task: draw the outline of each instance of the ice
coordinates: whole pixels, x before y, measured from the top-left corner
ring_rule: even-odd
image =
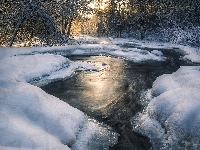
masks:
[[[159,53],[160,55],[155,54],[151,52],[151,53],[146,50],[142,50],[135,48],[128,48],[130,49],[125,49],[122,51],[113,51],[109,52],[109,54],[120,57],[124,58],[131,61],[138,62],[149,60],[163,61],[166,60],[166,57],[163,56],[162,52]]]
[[[124,45],[129,44],[127,45],[132,45],[138,48],[154,48],[161,49],[159,48],[166,49],[174,49],[174,48],[178,50],[178,52],[180,52],[185,55],[183,58],[191,61],[196,63],[200,63],[200,51],[198,47],[194,47],[181,45],[169,43],[158,42],[148,41],[142,40],[144,41],[129,38],[123,39],[125,38],[113,38],[109,37],[108,39],[104,38],[93,38],[88,36],[86,37],[85,38],[86,41],[87,37],[90,41],[95,40],[97,44],[98,43],[101,43],[103,40],[106,41],[111,44],[116,45]],[[157,50],[152,53],[157,54],[159,53],[153,53],[157,51]]]
[[[163,56],[163,53],[157,50],[153,50],[151,53],[156,55],[157,56]]]
[[[154,97],[150,102],[147,107],[145,111],[137,118],[134,124],[134,130],[142,133],[150,137],[154,146],[154,149],[199,149],[200,145],[200,97],[200,79],[199,81],[200,73],[200,66],[186,66],[179,69],[179,70],[172,74],[163,75],[157,78],[153,85],[151,92]]]

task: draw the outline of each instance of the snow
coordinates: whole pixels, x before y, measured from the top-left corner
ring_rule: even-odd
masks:
[[[183,58],[187,60],[191,60],[191,61],[196,63],[200,63],[200,52],[199,48],[195,48],[187,46],[182,46],[182,49],[188,54],[183,57]]]
[[[90,64],[81,62],[74,62],[64,57],[59,55],[45,54],[37,54],[33,55],[21,55],[9,57],[3,58],[5,59],[0,60],[0,64],[5,64],[0,66],[0,80],[8,80],[24,82],[36,82],[46,84],[51,81],[58,79],[62,79],[71,76],[76,69],[79,68],[85,68],[85,70],[99,70],[99,68]]]
[[[189,60],[196,63],[200,63],[200,52],[199,47],[194,47],[181,45],[169,43],[158,42],[148,41],[144,41],[128,38],[110,38],[112,37],[106,38],[102,37],[98,38],[96,37],[92,37],[83,35],[80,37],[76,37],[75,39],[84,42],[82,43],[87,43],[87,42],[89,39],[90,43],[100,44],[98,43],[106,43],[109,45],[130,45],[135,47],[139,49],[147,48],[162,49],[173,49],[185,55],[183,58],[184,59]]]
[[[40,86],[56,80],[71,77],[76,69],[92,70],[99,71],[105,67],[109,67],[102,62],[99,66],[92,64],[80,62],[74,62],[62,56],[81,55],[102,55],[100,54],[110,55],[136,62],[149,61],[149,60],[160,61],[167,60],[159,49],[177,49],[185,55],[182,59],[187,59],[199,63],[200,59],[199,49],[191,47],[161,43],[156,43],[145,41],[139,41],[131,39],[96,38],[88,37],[84,37],[86,40],[78,39],[85,44],[77,45],[70,45],[53,47],[13,48],[0,48],[0,130],[1,134],[0,139],[0,149],[13,149],[11,150],[21,149],[25,150],[30,149],[73,149],[77,150],[82,149],[108,149],[108,146],[112,146],[117,140],[117,135],[108,128],[94,120],[90,120],[82,112],[53,96],[46,93],[38,87],[33,85]],[[143,113],[139,115],[134,123],[135,127],[134,130],[142,133],[150,137],[153,143],[155,149],[167,149],[171,147],[178,150],[180,147],[198,149],[199,145],[200,130],[200,114],[199,110],[200,104],[199,99],[200,80],[198,79],[200,75],[200,67],[181,67],[177,72],[159,77],[154,83],[152,89],[146,93],[149,96],[143,96],[145,105],[148,105]],[[132,45],[134,48],[123,48],[123,45]],[[152,51],[145,50],[152,47]]]
[[[72,55],[98,55],[102,54],[115,56],[130,60],[131,61],[138,62],[151,60],[160,61],[165,61],[166,57],[163,56],[162,52],[157,53],[153,53],[146,50],[144,50],[137,48],[122,48],[119,46],[112,44],[106,44],[108,45],[102,44],[83,44],[81,45],[72,45],[52,47],[44,47],[22,48],[0,48],[0,59],[2,59],[5,57],[13,56],[23,54],[28,54],[47,53],[63,55],[69,56]]]
[[[199,92],[200,86],[200,66],[183,66],[179,70],[172,74],[166,74],[159,77],[155,81],[151,90],[151,93],[154,98],[150,101],[144,112],[137,117],[134,122],[134,130],[142,133],[150,137],[153,143],[155,149],[199,149],[200,135],[200,90]]]
[[[1,93],[0,98],[0,116],[1,120],[0,125],[1,134],[0,139],[0,149],[6,149],[5,147],[14,149],[21,149],[19,148],[28,149],[70,149],[68,148],[77,149],[83,149],[78,145],[91,146],[90,142],[98,135],[100,140],[96,143],[96,146],[100,145],[105,148],[113,144],[116,140],[116,136],[113,140],[113,135],[111,136],[112,132],[105,128],[101,127],[101,125],[93,121],[89,121],[85,115],[80,111],[72,107],[66,103],[53,96],[46,93],[39,88],[30,84],[22,82],[14,82],[10,81],[0,80],[0,89]],[[101,142],[102,137],[108,139],[102,143]],[[83,141],[83,134],[85,135]]]

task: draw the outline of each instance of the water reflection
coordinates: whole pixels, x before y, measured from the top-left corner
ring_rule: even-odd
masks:
[[[124,61],[120,59],[102,56],[97,56],[95,57],[91,57],[90,59],[91,63],[95,63],[95,65],[104,65],[108,66],[107,68],[99,72],[87,73],[82,74],[78,74],[75,82],[79,82],[77,84],[83,88],[79,94],[80,95],[78,99],[83,99],[85,104],[89,110],[93,111],[97,110],[101,110],[104,108],[108,105],[112,103],[121,95],[123,91],[119,90],[123,87],[123,85],[121,81],[120,76],[123,77],[125,76],[123,69],[124,64],[126,63]],[[98,60],[98,62],[95,61]]]

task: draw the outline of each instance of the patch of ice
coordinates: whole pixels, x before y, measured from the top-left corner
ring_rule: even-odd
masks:
[[[167,58],[162,55],[158,56],[153,53],[151,53],[146,50],[142,50],[135,48],[129,48],[129,49],[122,51],[120,50],[119,52],[119,50],[107,52],[108,53],[111,55],[112,55],[124,58],[128,60],[135,61],[133,62],[138,62],[150,60],[162,61],[167,60],[165,59]],[[162,52],[159,53],[162,54]]]

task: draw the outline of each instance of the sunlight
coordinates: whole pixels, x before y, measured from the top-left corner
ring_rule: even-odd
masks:
[[[104,11],[107,6],[109,0],[95,0],[89,4],[88,5],[89,8],[92,8],[93,11],[97,10]],[[88,14],[85,16],[84,17],[88,18],[92,18],[96,15],[93,13],[89,14]]]
[[[119,72],[122,77],[123,75],[124,77],[122,69],[123,70],[122,66],[124,65],[124,61],[122,60],[117,59],[109,57],[102,56],[98,56],[98,59],[103,61],[96,62],[95,61],[95,65],[99,66],[101,65],[97,65],[98,63],[102,65],[102,62],[109,65],[110,64],[114,63],[117,67],[112,66],[115,71],[116,74],[109,74],[111,73],[107,70],[111,69],[109,67],[106,69],[99,72],[95,72],[91,74],[88,74],[88,77],[86,77],[91,79],[89,80],[84,80],[84,84],[88,90],[85,90],[82,92],[83,96],[84,97],[89,100],[91,100],[87,102],[87,105],[90,109],[95,110],[99,110],[105,108],[109,105],[115,101],[117,101],[120,96],[124,94],[120,91],[119,90],[121,86],[120,82],[116,81],[115,79]],[[92,103],[91,101],[92,99]]]
[[[93,9],[99,9],[104,10],[106,8],[107,4],[107,2],[110,0],[95,0],[88,5],[88,6]]]
[[[110,44],[110,42],[103,40],[105,41],[100,41],[100,44],[104,44],[105,45]]]

